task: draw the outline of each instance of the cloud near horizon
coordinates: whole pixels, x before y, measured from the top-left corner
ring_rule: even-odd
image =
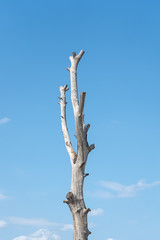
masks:
[[[9,118],[5,117],[3,118],[1,118],[0,121],[0,125],[8,123],[10,121],[11,121]]]
[[[39,230],[33,233],[28,235],[29,236],[20,236],[13,239],[11,240],[59,240],[61,237],[58,235],[52,232],[47,229],[39,229]]]
[[[8,217],[4,220],[8,221],[5,223],[9,224],[20,225],[29,226],[46,227],[59,227],[57,228],[61,231],[65,231],[72,230],[73,232],[73,225],[71,224],[63,224],[61,223],[48,221],[47,219],[39,218],[30,218],[14,217]]]
[[[6,226],[7,224],[7,222],[3,220],[0,220],[0,228],[2,228]]]
[[[27,226],[59,226],[60,224],[53,222],[47,220],[42,218],[29,218],[13,217],[8,217],[7,219],[10,224],[26,225]]]

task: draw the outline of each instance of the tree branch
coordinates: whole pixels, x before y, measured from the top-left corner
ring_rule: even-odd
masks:
[[[72,162],[74,162],[76,157],[76,154],[72,146],[69,135],[67,126],[66,115],[66,91],[68,91],[68,88],[66,84],[64,87],[62,86],[59,87],[60,91],[60,95],[61,95],[59,99],[62,101],[60,102],[61,108],[61,118],[62,132],[63,134],[66,147],[68,153]]]
[[[78,111],[79,105],[78,95],[77,80],[77,68],[78,64],[84,53],[84,52],[82,49],[78,55],[77,56],[75,52],[72,53],[72,57],[71,55],[69,58],[71,62],[71,68],[66,68],[71,71],[70,72],[71,86],[71,98],[73,107],[74,115],[74,117],[77,111]]]
[[[90,127],[90,124],[87,124],[86,126],[85,124],[84,131],[86,135]]]
[[[80,98],[79,111],[79,116],[82,116],[83,111],[84,107],[85,98],[86,94],[86,92],[81,92]]]
[[[80,61],[85,52],[86,51],[81,50],[80,53],[75,57],[78,59],[78,63]]]
[[[83,178],[84,176],[84,178],[90,175],[88,174],[90,173],[85,173],[87,174],[84,174]]]
[[[92,210],[89,208],[86,209],[84,209],[84,213],[87,214]]]
[[[73,109],[75,121],[76,134],[78,143],[78,150],[83,148],[83,127],[82,118],[79,117],[79,112],[82,117],[82,115],[84,106],[85,94],[87,93],[83,92],[81,93],[80,106],[79,103],[78,95],[77,78],[77,68],[78,64],[84,53],[84,52],[82,49],[78,55],[74,52],[72,54],[69,58],[71,62],[70,72],[71,90],[71,98]],[[77,154],[78,156],[78,151]]]
[[[95,144],[91,144],[88,149],[89,153],[90,152],[95,148]]]

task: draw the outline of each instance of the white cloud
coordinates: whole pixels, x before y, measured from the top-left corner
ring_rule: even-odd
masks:
[[[116,239],[110,238],[106,239],[109,240],[114,240]]]
[[[112,197],[125,198],[135,197],[139,191],[140,191],[151,188],[155,186],[156,186],[160,185],[160,181],[158,181],[151,183],[145,183],[145,181],[144,180],[140,180],[135,184],[126,186],[116,182],[100,181],[100,185],[110,190],[111,192],[111,193],[109,191],[109,193]],[[105,190],[104,192],[104,198],[105,196]],[[103,193],[102,196],[103,198]],[[107,193],[108,195],[108,191]]]
[[[0,121],[0,125],[3,124],[7,123],[11,120],[9,118],[5,117],[6,118],[1,118]]]
[[[9,222],[9,223],[14,224],[22,225],[35,226],[57,226],[60,224],[52,222],[42,218],[29,218],[13,217],[9,217],[7,218]]]
[[[0,228],[2,228],[6,226],[7,224],[8,223],[2,220],[0,220]]]
[[[13,239],[14,240],[59,240],[60,238],[60,236],[46,229],[39,229],[39,230],[33,233],[28,235],[29,236],[20,236]]]
[[[89,215],[92,216],[98,216],[103,215],[104,211],[103,209],[99,208],[95,209],[92,209],[90,213],[89,211]]]
[[[73,225],[71,224],[64,224],[64,226],[60,229],[63,231],[73,230]]]
[[[2,194],[0,194],[0,200],[3,200],[8,198],[6,195]]]

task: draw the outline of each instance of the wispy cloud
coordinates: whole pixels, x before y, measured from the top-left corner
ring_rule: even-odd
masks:
[[[94,223],[90,223],[88,224],[89,228],[89,229],[97,227],[96,226],[96,224]]]
[[[71,231],[69,230],[73,231],[73,224],[64,224],[62,228],[59,230],[64,231]],[[89,228],[94,228],[96,225],[94,223],[90,223],[88,224]]]
[[[61,229],[61,231],[64,231],[73,230],[73,225],[71,224],[64,224],[64,225]]]
[[[135,197],[137,194],[139,192],[146,189],[152,188],[152,187],[160,185],[160,181],[156,181],[151,183],[147,183],[143,180],[141,180],[136,183],[136,184],[125,186],[127,185],[123,185],[117,182],[100,181],[100,185],[104,187],[110,191],[111,192],[105,192],[107,191],[101,192],[101,197],[108,198],[107,196],[112,197],[122,198],[126,198]]]
[[[87,192],[87,194],[89,197],[98,198],[105,198],[106,199],[113,198],[113,194],[107,191],[103,190],[97,190],[93,192]]]
[[[7,224],[7,222],[3,220],[0,220],[0,228],[2,228],[6,226]]]
[[[20,236],[13,239],[11,240],[59,240],[61,237],[58,235],[52,232],[47,229],[39,229],[39,230],[33,233],[28,235],[29,236]]]
[[[92,209],[90,213],[89,211],[89,216],[99,216],[103,215],[104,211],[103,209],[99,208],[95,209]]]
[[[9,197],[3,194],[0,194],[0,200],[3,200],[8,198]]]
[[[13,217],[8,217],[7,219],[10,224],[24,225],[29,226],[59,226],[59,224],[54,222],[52,222],[42,218],[29,218]]]
[[[64,231],[72,230],[73,232],[73,225],[71,224],[64,224],[62,228],[59,230]],[[93,228],[97,226],[96,225],[95,223],[90,223],[88,224],[89,228]]]
[[[109,240],[114,240],[116,239],[110,238],[106,239]]]
[[[12,120],[8,119],[10,118],[5,117],[3,118],[1,118],[0,121],[0,125],[7,123]]]

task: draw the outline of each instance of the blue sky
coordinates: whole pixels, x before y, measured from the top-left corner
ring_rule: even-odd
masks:
[[[86,172],[90,173],[85,182],[84,188],[86,205],[93,210],[89,217],[89,224],[92,234],[89,238],[95,240],[143,240],[160,239],[160,210],[159,206],[160,198],[160,152],[159,148],[160,140],[160,113],[159,109],[160,99],[160,73],[159,69],[160,57],[160,4],[158,0],[149,1],[147,0],[123,1],[114,0],[84,1],[24,0],[4,1],[0,0],[0,136],[0,239],[7,240],[67,240],[72,239],[72,217],[67,205],[62,203],[70,187],[71,168],[61,131],[60,116],[60,109],[58,103],[59,85],[69,84],[69,74],[65,68],[70,66],[69,57],[73,51],[78,52],[82,49],[86,51],[78,67],[78,83],[79,91],[86,91],[85,116],[86,122],[91,124],[88,139],[90,144],[95,143],[96,149],[89,155]],[[68,125],[73,145],[76,146],[74,123],[69,90],[67,96],[67,113]]]

